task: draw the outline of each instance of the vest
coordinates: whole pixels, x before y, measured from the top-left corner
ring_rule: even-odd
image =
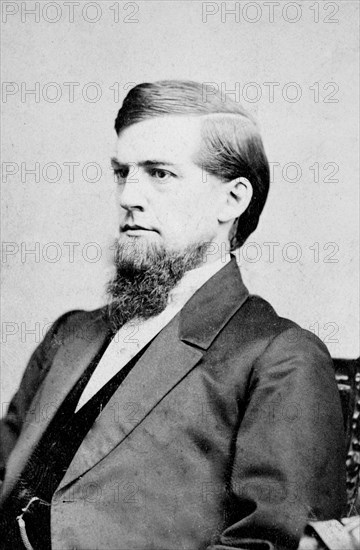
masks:
[[[25,521],[27,535],[35,550],[49,550],[51,546],[50,519],[50,503],[53,495],[83,440],[103,408],[107,403],[151,343],[151,341],[143,348],[111,379],[88,401],[75,413],[77,403],[85,387],[111,340],[114,334],[109,334],[101,348],[62,403],[31,455],[16,485],[0,511],[0,547],[4,550],[23,550],[24,546],[21,540],[19,526],[16,518],[33,497],[37,497],[42,500],[33,502],[23,517]]]

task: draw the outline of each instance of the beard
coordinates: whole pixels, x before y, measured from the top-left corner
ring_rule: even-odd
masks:
[[[107,285],[107,294],[109,298],[109,303],[107,307],[107,313],[112,331],[115,332],[127,322],[135,318],[147,319],[162,312],[167,305],[170,292],[184,276],[185,272],[201,265],[206,259],[209,243],[196,243],[189,245],[182,250],[168,250],[163,246],[145,243],[141,245],[131,246],[129,242],[125,243],[120,239],[115,242],[115,275]]]

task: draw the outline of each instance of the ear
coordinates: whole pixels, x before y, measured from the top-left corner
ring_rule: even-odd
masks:
[[[224,223],[231,221],[233,221],[243,214],[249,205],[253,194],[253,189],[249,180],[243,177],[239,177],[229,182],[223,183],[224,200],[218,214],[218,221]]]

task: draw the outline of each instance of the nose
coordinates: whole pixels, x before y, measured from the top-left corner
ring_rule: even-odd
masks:
[[[134,175],[136,176],[128,177],[125,182],[120,189],[119,201],[120,207],[130,212],[136,210],[140,211],[144,211],[146,203],[146,199],[144,193],[144,183],[140,178],[139,174]]]

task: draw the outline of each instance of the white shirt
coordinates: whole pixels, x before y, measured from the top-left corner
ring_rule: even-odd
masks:
[[[231,255],[227,254],[216,261],[207,263],[202,266],[186,272],[184,276],[169,294],[167,306],[161,313],[146,320],[139,318],[134,319],[124,324],[119,330],[109,344],[85,387],[77,405],[76,412],[93,396],[143,348],[146,344],[160,332],[182,308],[195,292],[230,260]]]

